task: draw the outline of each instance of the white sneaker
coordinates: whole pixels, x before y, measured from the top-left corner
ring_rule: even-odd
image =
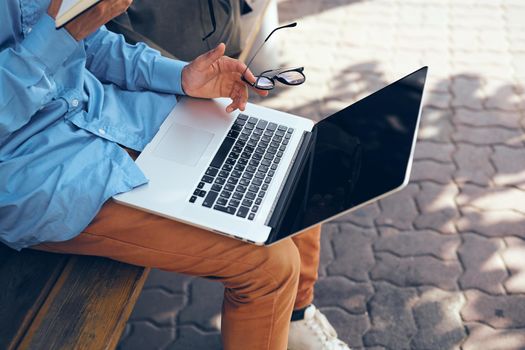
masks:
[[[292,321],[290,327],[288,345],[288,350],[350,350],[347,344],[338,339],[336,332],[327,319],[314,305],[310,305],[305,311],[304,318],[303,320]]]

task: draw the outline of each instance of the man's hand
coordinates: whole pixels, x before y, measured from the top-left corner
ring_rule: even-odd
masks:
[[[74,19],[65,25],[66,30],[78,41],[83,39],[95,31],[115,17],[126,11],[131,4],[133,0],[103,0]],[[48,8],[48,14],[54,19],[58,13],[62,0],[52,0]]]
[[[233,101],[226,109],[227,112],[231,112],[238,108],[243,111],[246,105],[248,97],[248,89],[246,84],[241,81],[241,76],[246,69],[246,65],[238,60],[225,56],[224,57],[225,45],[221,43],[214,49],[198,57],[185,67],[182,72],[182,86],[186,94],[190,96],[202,98],[230,97]],[[247,70],[244,77],[250,82],[255,82],[255,78],[251,71]],[[269,92],[261,90],[254,89],[260,96],[266,96]]]

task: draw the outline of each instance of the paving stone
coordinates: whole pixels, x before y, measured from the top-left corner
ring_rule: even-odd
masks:
[[[441,185],[427,182],[420,185],[421,189],[416,196],[416,201],[421,214],[415,219],[414,224],[415,228],[421,230],[426,229],[430,229],[449,234],[456,233],[455,222],[459,216],[459,213],[455,202],[455,198],[459,192],[458,188],[453,182],[446,185]]]
[[[178,319],[178,324],[185,325],[191,324],[196,326],[205,331],[212,331],[217,330],[215,321],[217,316],[221,314],[221,310],[223,297],[223,286],[220,282],[211,281],[201,278],[193,280],[190,286],[190,292],[189,299],[191,303],[179,312]]]
[[[117,349],[124,350],[162,349],[165,348],[175,336],[175,328],[171,327],[160,327],[148,322],[133,322],[131,326],[131,330],[129,335],[121,340]]]
[[[426,160],[430,159],[436,161],[444,163],[449,163],[452,158],[452,154],[454,150],[454,145],[434,142],[420,141],[416,143],[414,159],[419,160]]]
[[[517,236],[525,238],[525,215],[511,210],[482,211],[476,208],[465,206],[461,208],[462,213],[462,217],[458,219],[457,225],[459,230],[462,232],[475,232],[488,237],[496,237]]]
[[[477,145],[507,145],[517,147],[522,146],[522,135],[520,131],[497,127],[492,127],[488,128],[484,127],[469,127],[461,125],[458,125],[456,131],[453,136],[454,141],[459,142],[465,142]]]
[[[479,110],[483,110],[483,101],[485,97],[483,93],[482,85],[484,84],[483,79],[478,76],[457,76],[452,78],[452,84],[451,89],[453,94],[452,105],[455,107],[464,107]],[[468,61],[468,58],[464,59]]]
[[[446,184],[452,181],[453,175],[456,169],[453,163],[444,164],[429,160],[418,161],[416,160],[413,164],[410,180],[414,182],[429,181],[438,182],[436,183]]]
[[[489,146],[476,146],[463,143],[459,143],[455,145],[457,149],[453,157],[457,165],[457,169],[454,178],[457,183],[474,183],[483,186],[489,185],[496,171],[491,164],[490,159],[493,152]]]
[[[334,220],[336,222],[349,222],[362,227],[369,227],[371,228],[375,226],[375,220],[380,214],[380,210],[378,204],[375,202],[365,206],[361,208],[339,217]]]
[[[497,170],[493,180],[496,185],[503,186],[516,186],[525,191],[525,148],[511,148],[503,146],[494,146],[494,152],[491,158]]]
[[[354,281],[364,282],[369,281],[368,272],[374,265],[374,258],[371,245],[372,245],[373,238],[376,234],[374,230],[361,228],[359,229],[352,225],[346,224],[341,224],[340,233],[334,236],[333,245],[335,258],[327,269],[329,275],[339,275],[346,276]]]
[[[457,200],[460,205],[468,205],[483,210],[513,210],[525,214],[525,192],[515,188],[507,187],[483,187],[467,184],[462,187],[462,192],[458,195]]]
[[[171,293],[177,293],[181,294],[186,292],[189,284],[194,277],[182,274],[159,270],[160,269],[152,269],[150,273],[144,286],[144,289],[153,288],[161,288],[166,290]]]
[[[380,237],[374,243],[373,248],[375,252],[389,252],[398,256],[407,257],[411,256],[430,255],[445,260],[450,260],[457,259],[456,252],[461,242],[460,237],[455,235],[443,235],[436,232],[428,230],[416,231],[400,231],[394,228],[388,227],[380,228]]]
[[[422,286],[434,286],[446,290],[458,290],[457,281],[462,272],[459,262],[455,261],[445,261],[429,256],[413,256],[405,258],[400,258],[388,253],[378,253],[375,255],[376,263],[370,274],[373,281],[382,280],[387,281],[401,287]]]
[[[525,328],[525,295],[514,295],[492,296],[476,290],[470,290],[465,292],[466,298],[466,303],[461,312],[463,319],[467,322],[481,322],[495,328],[501,329],[506,328]]]
[[[166,348],[175,350],[178,349],[206,350],[208,349],[219,350],[223,348],[222,346],[221,337],[219,332],[204,332],[196,327],[189,325],[185,325],[178,328],[178,335],[176,339],[169,344]],[[151,349],[151,347],[146,347],[142,349]]]
[[[320,309],[327,317],[332,325],[337,329],[338,337],[352,348],[363,346],[362,337],[369,328],[370,326],[367,315],[356,315],[350,314],[337,307],[324,307]]]
[[[468,337],[462,346],[462,350],[477,350],[481,349],[486,350],[523,350],[525,342],[525,329],[494,329],[481,323],[465,323],[469,333]]]
[[[401,288],[385,283],[374,283],[375,293],[369,303],[370,329],[364,334],[363,341],[365,346],[383,346],[389,349],[410,349],[410,340],[417,332],[417,328],[412,313],[412,308],[417,299],[417,292],[412,288]]]
[[[463,242],[458,252],[464,268],[464,271],[459,280],[462,289],[477,289],[494,294],[504,294],[505,292],[502,283],[507,277],[506,267],[498,253],[499,250],[503,248],[503,242],[499,239],[487,239],[475,234],[466,233],[462,234]]]
[[[517,95],[515,85],[508,82],[510,80],[503,80],[499,79],[488,79],[484,87],[484,91],[486,96],[485,107],[489,109],[495,109],[507,111],[517,111],[519,107],[519,96]],[[509,74],[505,75],[507,79],[512,78],[513,73],[509,63],[508,65],[504,66],[509,70]]]
[[[394,226],[400,229],[411,229],[413,226],[413,222],[418,216],[418,211],[413,198],[414,196],[419,190],[418,186],[414,184],[407,185],[407,187],[400,191],[380,200],[379,205],[382,213],[377,217],[376,222],[377,225],[385,225]]]
[[[508,128],[519,128],[521,116],[519,112],[515,111],[511,112],[498,110],[484,110],[480,111],[461,108],[456,108],[454,115],[454,122],[470,126],[483,127],[498,126]]]
[[[373,289],[370,283],[356,283],[341,276],[329,276],[318,281],[315,288],[315,297],[314,304],[319,307],[339,307],[352,314],[363,314],[367,312],[366,305],[367,302],[373,294]]]
[[[460,315],[460,310],[464,302],[464,298],[460,292],[447,292],[434,288],[424,288],[420,297],[413,307],[413,313],[415,321],[417,325],[417,332],[411,340],[411,349],[453,349],[459,347],[466,334]]]
[[[339,228],[337,224],[332,223],[328,223],[322,225],[321,240],[321,247],[319,267],[318,271],[319,277],[323,277],[327,275],[327,267],[334,259],[334,252],[332,247],[333,235],[339,232]]]
[[[452,139],[451,136],[454,131],[454,127],[452,123],[452,111],[449,109],[445,109],[431,108],[428,106],[423,109],[421,116],[421,122],[418,134],[418,140],[435,142],[450,143]]]
[[[144,289],[141,294],[136,304],[130,317],[130,322],[141,321],[149,321],[155,325],[175,327],[175,321],[177,314],[185,305],[185,296],[181,294],[171,294],[160,288],[155,288],[153,289]]]
[[[501,255],[507,268],[510,272],[510,277],[505,281],[504,285],[506,290],[511,293],[520,293],[525,294],[525,240],[514,237],[505,237],[506,247],[501,253]]]

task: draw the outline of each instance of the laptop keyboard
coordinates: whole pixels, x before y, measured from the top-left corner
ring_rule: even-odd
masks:
[[[202,206],[250,220],[255,218],[262,203],[294,130],[295,129],[250,116],[239,114],[192,195],[188,202],[196,204],[200,202],[199,197],[203,198]]]

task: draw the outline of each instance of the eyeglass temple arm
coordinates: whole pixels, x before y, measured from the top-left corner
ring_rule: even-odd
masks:
[[[272,34],[278,30],[285,28],[293,27],[297,26],[297,22],[295,22],[275,28],[265,39],[263,42],[256,51],[255,53],[249,61],[242,75],[244,77],[245,74],[252,62],[266,42],[267,42],[272,35]]]

